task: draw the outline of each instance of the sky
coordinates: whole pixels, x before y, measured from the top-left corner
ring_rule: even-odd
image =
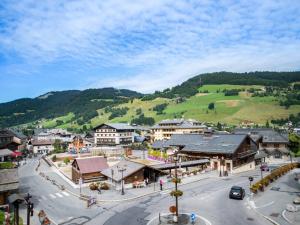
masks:
[[[223,71],[241,72],[258,71],[291,71],[300,70],[300,0],[250,0],[240,1],[226,0],[222,1],[202,0],[153,0],[149,1],[119,0],[60,0],[0,0],[0,102],[5,102],[24,97],[36,97],[50,91],[68,90],[107,87],[126,88],[144,93],[148,93],[177,85],[189,78],[201,73]]]

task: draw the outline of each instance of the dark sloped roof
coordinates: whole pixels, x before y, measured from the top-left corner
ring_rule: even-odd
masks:
[[[165,148],[169,146],[167,142],[167,140],[159,140],[155,141],[152,145],[152,148],[157,149],[161,149]]]
[[[169,146],[183,146],[182,151],[190,152],[207,153],[220,154],[218,153],[225,154],[233,154],[238,148],[247,136],[248,135],[242,134],[221,134],[208,136],[197,134],[176,134],[172,135],[171,139],[167,142]]]
[[[0,172],[0,192],[8,191],[10,190],[14,190],[18,189],[19,185],[19,182],[17,169],[2,169]]]
[[[104,125],[106,125],[113,128],[117,130],[134,130],[136,129],[132,126],[125,123],[105,123],[101,124],[94,128],[94,130],[99,128],[100,127]]]
[[[0,156],[9,156],[14,152],[8,149],[0,149]]]
[[[99,156],[97,157],[78,158],[76,158],[72,164],[76,163],[74,162],[76,161],[80,171],[83,174],[96,172],[100,172],[108,168],[107,159],[103,157]]]
[[[245,128],[234,129],[234,133],[239,134],[249,134],[251,138],[255,141],[256,141],[261,137],[263,137],[262,143],[288,143],[288,138],[286,133],[280,133],[271,128],[249,128],[243,129]]]
[[[136,172],[145,167],[145,165],[135,162],[127,160],[122,160],[124,161],[121,161],[115,165],[102,171],[102,174],[108,177],[108,178],[112,178],[112,169],[113,171],[113,180],[117,181],[117,182],[121,181],[122,177],[122,175],[120,171],[119,173],[118,167],[121,168],[126,168],[126,169],[123,173],[124,178],[125,178],[131,175]]]
[[[185,161],[177,164],[177,167],[179,167],[179,165],[183,167],[188,166],[193,166],[202,165],[210,162],[209,161],[208,159],[198,159],[200,160]],[[175,168],[175,163],[163,163],[165,164],[161,164],[151,165],[152,168],[159,169],[159,170],[166,169],[171,169]]]
[[[31,143],[33,146],[39,146],[46,145],[50,145],[54,144],[54,141],[52,140],[32,140]]]

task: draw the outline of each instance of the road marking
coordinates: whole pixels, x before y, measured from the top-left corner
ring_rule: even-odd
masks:
[[[46,197],[42,195],[41,197],[43,200],[47,200],[47,198]]]
[[[160,192],[161,195],[164,195],[169,193],[168,189],[167,191]]]
[[[64,196],[59,193],[55,193],[58,197],[62,198]]]
[[[273,201],[271,202],[266,204],[258,207],[257,206],[254,208],[263,208],[271,205],[275,202]]]
[[[55,195],[51,194],[49,194],[51,198],[55,199],[57,197]]]
[[[64,194],[65,196],[69,196],[71,195],[64,191],[61,193]]]

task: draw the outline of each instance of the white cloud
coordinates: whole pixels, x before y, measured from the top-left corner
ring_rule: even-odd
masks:
[[[296,50],[300,48],[300,2],[295,0],[267,1],[187,1],[182,0],[174,1],[166,0],[136,1],[124,0],[100,1],[93,0],[81,1],[43,1],[38,3],[34,0],[6,1],[0,15],[4,18],[3,26],[0,31],[0,49],[8,54],[13,52],[22,58],[27,64],[32,66],[32,61],[41,66],[62,61],[82,65],[80,73],[88,75],[90,68],[119,68],[130,71],[131,76],[124,77],[120,70],[120,76],[102,80],[98,83],[94,82],[86,86],[102,86],[107,85],[133,89],[146,92],[169,87],[183,81],[189,76],[200,73],[224,70],[233,71],[266,70],[294,70],[299,69],[299,54]],[[94,81],[102,78],[94,73]]]

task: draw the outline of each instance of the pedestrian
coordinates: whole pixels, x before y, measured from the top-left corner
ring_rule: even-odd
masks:
[[[160,189],[162,192],[163,188],[163,182],[161,178],[160,180]]]
[[[149,183],[149,180],[147,176],[146,181],[146,187]]]
[[[101,189],[102,188],[98,187],[98,194],[101,194]]]

